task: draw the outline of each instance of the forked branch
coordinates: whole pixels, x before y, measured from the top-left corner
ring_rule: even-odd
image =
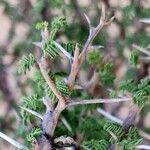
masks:
[[[83,49],[79,56],[77,60],[73,62],[71,69],[71,72],[69,76],[68,84],[71,89],[73,88],[77,74],[78,74],[79,70],[85,59],[88,51],[94,39],[104,26],[105,26],[111,23],[114,19],[114,17],[113,17],[109,20],[107,22],[106,15],[105,5],[102,5],[101,17],[100,18],[99,24],[95,27],[92,26],[89,18],[85,15],[85,17],[88,23],[89,27],[89,35],[86,42],[85,43],[83,47]],[[73,66],[77,66],[76,68]]]

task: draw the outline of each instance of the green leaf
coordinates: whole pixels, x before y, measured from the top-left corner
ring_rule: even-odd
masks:
[[[49,23],[46,21],[42,21],[44,22],[39,22],[37,23],[35,28],[38,30],[42,30],[47,27],[48,28]]]
[[[132,63],[135,67],[139,62],[139,54],[137,50],[133,50],[131,53],[130,59],[131,65]]]
[[[28,69],[29,71],[34,64],[36,62],[34,56],[31,54],[27,55],[29,56],[23,56],[19,63],[19,67],[18,72],[21,74],[25,74],[27,71]]]
[[[107,86],[111,85],[113,82],[115,78],[115,75],[113,73],[113,67],[111,63],[108,63],[104,64],[104,65],[99,72],[100,78],[103,84]]]
[[[93,50],[95,51],[90,52],[87,57],[87,60],[89,64],[95,64],[95,65],[100,63],[102,56],[101,57],[101,52],[98,50]]]
[[[33,128],[30,133],[30,134],[27,135],[27,141],[31,143],[33,142],[31,141],[36,141],[38,137],[42,134],[42,132],[41,128]]]
[[[108,150],[108,149],[110,145],[110,143],[108,141],[104,140],[89,140],[91,141],[87,141],[83,142],[82,146],[84,150]]]
[[[44,51],[44,56],[48,56],[52,59],[53,59],[57,56],[58,56],[59,49],[58,51],[58,49],[55,45],[51,39],[47,39],[49,40],[45,43],[43,53]]]

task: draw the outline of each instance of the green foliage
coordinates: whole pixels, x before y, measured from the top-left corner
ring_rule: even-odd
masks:
[[[110,144],[108,141],[104,140],[89,140],[91,141],[87,141],[83,142],[83,145],[82,146],[84,150],[107,150],[109,148]]]
[[[45,21],[41,22],[39,22],[37,23],[35,28],[38,30],[43,30],[44,28],[48,28],[49,23]]]
[[[128,137],[132,139],[140,139],[140,137],[138,133],[138,129],[135,127],[130,127],[128,133]]]
[[[73,129],[74,135],[75,137],[78,130],[82,134],[85,141],[83,144],[84,149],[91,150],[108,150],[111,143],[112,138],[109,132],[113,132],[117,137],[117,144],[121,144],[124,150],[130,149],[134,149],[137,145],[141,143],[142,139],[140,139],[138,134],[135,128],[130,128],[128,133],[124,133],[124,132],[121,126],[115,123],[109,122],[105,120],[94,117],[85,117],[93,114],[93,110],[97,107],[95,104],[94,109],[90,109],[86,107],[94,107],[92,106],[77,108],[65,111],[63,115],[66,117],[68,122]],[[35,81],[38,87],[37,93],[41,96],[33,95],[29,97],[23,98],[23,106],[30,109],[40,112],[43,110],[43,107],[41,99],[45,95],[49,97],[54,103],[58,101],[56,97],[44,79],[40,71],[36,72]],[[56,35],[60,30],[64,29],[67,24],[66,18],[62,17],[56,17],[52,22],[50,28],[48,22],[38,22],[35,29],[42,30],[46,27],[50,29],[50,36],[44,45],[43,50],[44,56],[48,56],[52,59],[56,58],[60,52],[57,48],[54,43],[54,39]],[[93,65],[99,74],[101,81],[104,86],[112,85],[115,78],[113,71],[113,65],[110,63],[106,63],[102,61],[103,56],[99,50],[95,50],[87,55],[87,59],[88,63]],[[134,102],[140,106],[144,105],[148,99],[150,92],[149,81],[145,80],[141,80],[139,84],[133,81],[134,74],[130,79],[121,84],[120,90],[132,93]],[[52,80],[58,89],[64,97],[69,97],[70,95],[73,97],[80,97],[80,99],[86,99],[91,98],[86,91],[79,90],[75,90],[71,93],[68,86],[65,82],[62,75],[57,75],[50,72],[49,76]],[[139,8],[133,5],[129,5],[123,9],[123,19],[121,23],[122,26],[130,25],[134,22],[137,12],[141,17],[144,13],[148,14],[146,10]],[[73,24],[67,32],[68,33],[67,38],[69,39],[73,39],[72,36],[76,36],[78,41],[83,42],[85,37],[87,33],[86,28],[79,28],[78,24]],[[148,42],[146,33],[142,34],[135,33],[138,35],[132,34],[127,35],[127,39],[123,43],[122,49],[127,46],[131,46],[131,44],[140,41],[145,46]],[[46,3],[46,0],[42,1],[38,1],[33,9],[39,14],[35,17],[41,20],[40,11],[42,15],[49,5],[45,6],[45,4],[52,4],[52,6],[60,8],[63,2],[58,0]],[[33,56],[23,58],[21,66],[23,66],[20,72],[26,73],[26,71],[31,69],[32,66],[35,62],[34,56],[31,54]],[[39,129],[33,129],[27,138],[29,142],[35,141],[37,137],[41,135],[42,131],[38,128]],[[63,43],[62,46],[73,56],[76,44],[76,42],[71,42],[67,43]],[[32,121],[33,116],[26,111],[22,110],[21,114],[24,122],[28,123]],[[139,61],[138,54],[136,50],[132,51],[130,60],[133,65],[137,65]],[[61,123],[58,126],[58,131],[57,135],[68,134],[66,127]],[[102,39],[105,46],[107,38],[102,38],[100,37],[93,42],[98,42]],[[112,95],[117,98],[117,92]],[[85,118],[79,118],[80,116]],[[130,71],[133,73],[133,70]],[[102,35],[102,37],[106,35]]]
[[[130,4],[123,8],[123,16],[122,25],[125,26],[131,25],[137,18],[137,17],[142,18],[149,18],[150,16],[150,10],[149,8],[145,8],[141,6]]]
[[[134,103],[138,104],[140,106],[144,106],[148,98],[148,97],[145,91],[139,91],[135,92],[135,94],[133,96]]]
[[[104,64],[104,65],[99,72],[100,78],[103,84],[107,86],[112,84],[115,78],[115,75],[113,73],[113,67],[112,63],[108,63]]]
[[[45,80],[40,72],[41,71],[36,71],[35,77],[35,81],[38,85],[39,88],[42,89],[45,94],[45,95],[49,96],[52,102],[57,102],[58,99],[57,98],[50,88],[46,81]],[[57,74],[53,74],[50,72],[49,71],[49,76],[53,81],[55,83],[56,87],[61,94],[66,97],[70,96],[71,92],[68,86],[64,80],[64,78]]]
[[[143,140],[139,135],[137,129],[138,128],[132,127],[131,126],[128,132],[127,138],[125,138],[120,142],[122,143],[120,143],[123,149],[124,150],[132,150],[136,149],[136,146],[141,144]]]
[[[65,17],[56,17],[53,21],[51,25],[52,30],[57,30],[58,31],[63,28],[66,27],[67,23],[67,22]]]
[[[136,8],[136,13],[138,17],[143,18],[149,18],[150,17],[150,13],[148,12],[150,12],[150,8],[146,7],[148,8],[144,8],[139,6],[137,7]]]
[[[36,141],[38,137],[42,134],[42,130],[39,128],[33,128],[30,133],[30,134],[27,135],[27,141],[31,143],[33,142],[31,141]]]
[[[48,39],[44,46],[44,51],[43,49],[44,55],[44,56],[48,56],[52,59],[54,59],[57,55],[58,57],[58,53],[59,51],[55,45],[53,41],[54,40]]]
[[[134,20],[136,15],[135,8],[135,6],[133,5],[129,5],[123,8],[123,12],[124,16],[123,14],[124,18],[123,16],[123,21],[122,21],[124,26],[131,25],[129,24],[133,23]]]
[[[34,56],[31,54],[27,55],[29,56],[23,56],[19,63],[19,67],[18,72],[21,74],[25,74],[27,71],[28,69],[29,71],[34,64],[36,62]]]
[[[43,104],[40,98],[37,94],[35,94],[27,97],[23,97],[22,100],[22,106],[29,109],[34,110],[38,112],[41,112],[44,108]],[[33,118],[32,118],[33,116],[26,111],[22,109],[21,108],[21,113],[22,119],[24,124],[30,123]]]
[[[64,5],[64,0],[55,0],[51,1],[52,8],[53,7],[59,8],[62,7],[63,3]]]
[[[142,140],[140,139],[134,139],[130,140],[123,140],[121,143],[121,147],[122,145],[123,150],[136,150],[136,146],[140,144],[141,144]]]
[[[149,39],[148,41],[149,35],[148,34],[143,32],[144,33],[133,33],[135,34],[131,33],[129,33],[126,35],[125,44],[124,42],[125,46],[125,47],[129,47],[134,43],[136,43],[142,47],[147,47],[148,43],[149,45]]]
[[[65,28],[67,26],[67,22],[65,17],[58,17],[54,18],[54,19],[51,24],[51,31],[50,38],[53,39],[58,31]]]
[[[134,80],[129,80],[122,82],[120,86],[120,90],[126,91],[131,93],[133,94],[133,98],[134,102],[135,103],[140,106],[143,107],[149,99],[150,91],[150,79],[147,77],[143,79],[138,84],[133,81]]]
[[[133,98],[134,102],[140,106],[144,106],[147,101],[148,99],[149,101],[150,87],[150,79],[148,78],[144,78],[144,80],[143,78],[139,84],[138,83],[138,88],[136,92],[134,94]]]
[[[96,65],[100,63],[102,56],[101,57],[101,52],[99,50],[95,50],[91,52],[90,52],[87,57],[87,60],[89,64],[91,64]]]
[[[111,91],[109,94],[111,98],[116,98],[118,96],[118,92],[116,91]]]
[[[72,55],[74,54],[74,51],[77,43],[75,42],[70,42],[68,43],[62,43],[62,47],[66,50]]]
[[[66,97],[70,96],[71,92],[69,89],[68,85],[67,85],[63,79],[64,78],[59,78],[61,77],[55,79],[55,83],[56,87],[61,94]],[[57,101],[57,98],[49,87],[48,84],[46,88],[46,93],[54,103],[55,102]]]
[[[121,83],[119,89],[125,91],[130,92],[134,92],[136,89],[136,85],[134,81],[130,79],[128,80],[126,80]]]
[[[113,132],[111,133],[115,134],[115,137],[116,135],[119,140],[120,138],[123,134],[123,130],[122,126],[116,123],[114,123],[109,121],[105,123],[104,126],[104,130],[106,130],[108,132]]]
[[[94,139],[98,140],[103,139],[107,139],[109,138],[109,134],[103,129],[103,125],[105,124],[105,120],[100,119],[100,120],[97,118],[92,117],[88,117],[86,118],[81,121],[80,120],[79,129],[80,133],[82,133],[84,137],[88,140]]]
[[[135,67],[139,62],[139,54],[137,50],[133,50],[131,53],[130,59],[131,65],[132,63]]]

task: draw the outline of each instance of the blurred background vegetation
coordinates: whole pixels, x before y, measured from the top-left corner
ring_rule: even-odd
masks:
[[[61,41],[66,42],[70,41],[82,44],[86,41],[88,34],[88,25],[84,16],[84,12],[90,18],[93,25],[98,23],[100,14],[101,4],[105,3],[107,10],[108,16],[112,16],[115,15],[115,20],[108,27],[104,28],[94,41],[94,45],[101,45],[105,47],[99,51],[104,54],[106,61],[110,61],[114,63],[113,71],[116,76],[114,84],[112,88],[117,87],[118,85],[123,79],[128,78],[139,80],[150,75],[149,68],[149,61],[141,61],[138,67],[135,67],[129,63],[129,59],[132,49],[133,51],[132,44],[137,44],[144,48],[150,48],[150,27],[146,24],[139,22],[140,19],[145,18],[150,18],[150,0],[20,0],[0,0],[0,109],[0,131],[1,131],[19,141],[26,142],[26,137],[34,125],[27,126],[22,123],[19,106],[21,103],[22,96],[29,96],[37,90],[37,87],[32,80],[34,76],[34,69],[25,75],[21,76],[17,74],[18,62],[22,55],[32,53],[38,56],[38,50],[33,46],[32,42],[41,40],[40,31],[36,30],[35,27],[36,23],[40,21],[48,21],[50,24],[54,17],[59,16],[65,16],[67,19],[68,25],[65,30],[62,31],[57,34],[57,38]],[[98,132],[102,132],[99,115],[96,115],[95,109],[97,106],[93,105],[91,106],[83,106],[68,110],[63,113],[63,117],[67,119],[72,129],[71,133],[67,130],[61,121],[60,122],[56,131],[56,135],[69,135],[73,137],[78,141],[81,142],[85,139],[87,140],[92,139],[98,139],[104,134],[95,134]],[[143,109],[139,117],[138,127],[150,134],[150,105],[146,105]],[[128,113],[128,108],[130,104],[120,104],[118,105],[115,104],[111,105],[104,105],[103,107],[108,111],[122,119],[126,117]],[[13,147],[2,140],[0,140],[0,149],[15,149]],[[88,78],[85,72],[87,69],[85,64],[85,68],[79,75],[79,77],[83,83]],[[78,95],[82,98],[91,98],[84,92],[75,91],[74,95]],[[58,65],[55,69],[65,68],[65,62]],[[100,92],[98,96],[103,97],[107,97],[107,93]],[[150,139],[145,141],[150,144]],[[93,132],[93,128],[95,128],[95,132]]]

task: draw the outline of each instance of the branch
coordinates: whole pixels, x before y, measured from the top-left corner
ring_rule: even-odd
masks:
[[[77,45],[76,46],[74,56],[73,62],[72,65],[70,74],[68,80],[68,84],[71,90],[73,87],[75,82],[76,76],[78,72],[80,66],[79,55],[79,49]]]
[[[113,17],[109,20],[107,22],[106,16],[106,12],[105,7],[106,6],[102,5],[101,17],[99,23],[96,27],[92,27],[91,24],[90,20],[85,14],[85,17],[88,23],[89,27],[89,35],[87,40],[84,45],[83,49],[76,61],[73,62],[70,75],[69,76],[69,82],[68,84],[71,89],[74,86],[75,80],[81,66],[85,59],[90,46],[91,46],[92,43],[94,39],[103,27],[111,23],[114,19],[114,17]],[[76,66],[76,70],[75,70],[73,66]]]
[[[92,104],[107,103],[113,103],[126,101],[130,101],[132,99],[130,98],[126,97],[128,98],[124,98],[112,99],[94,99],[84,100],[72,101],[68,102],[67,106],[65,107],[68,107],[78,105],[83,105]]]
[[[28,148],[21,144],[16,141],[8,136],[1,132],[0,133],[0,137],[2,138],[16,147],[20,149],[28,149]]]
[[[50,88],[56,96],[58,98],[59,102],[59,104],[60,102],[63,109],[65,106],[65,100],[63,96],[61,94],[57,89],[55,85],[51,79],[50,78],[46,70],[45,63],[44,57],[43,59],[42,57],[41,62],[38,63],[39,65],[40,70],[45,80],[49,86]]]

